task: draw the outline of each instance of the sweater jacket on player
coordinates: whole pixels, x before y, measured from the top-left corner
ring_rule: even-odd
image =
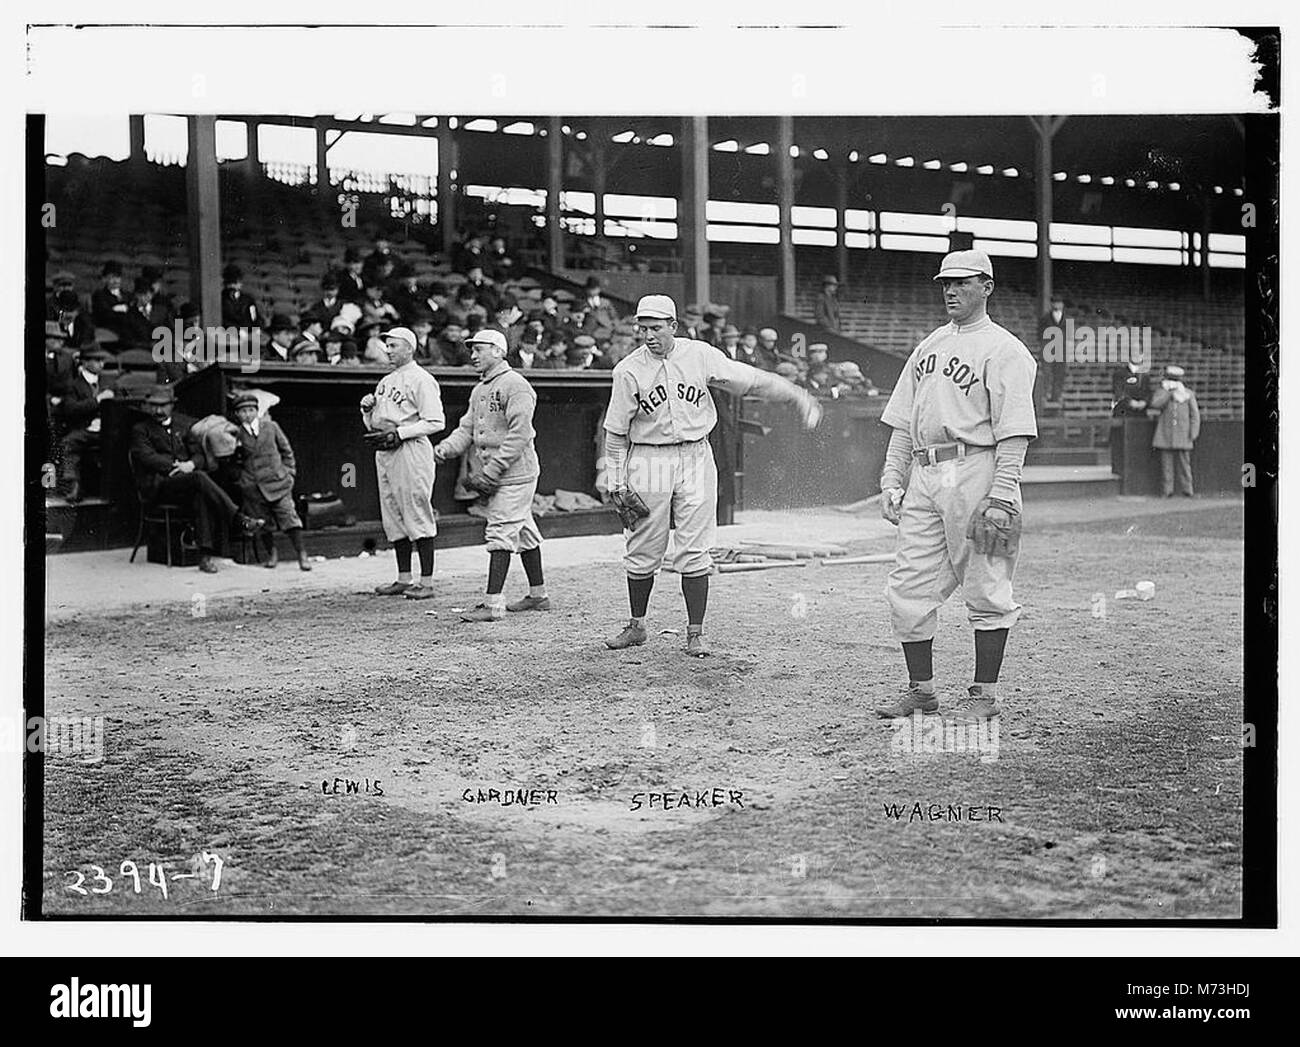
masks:
[[[444,457],[451,458],[463,455],[473,445],[477,450],[485,477],[501,484],[525,483],[537,478],[540,470],[534,444],[533,418],[537,397],[529,382],[503,361],[494,366],[473,389],[468,407],[457,428],[438,446]]]

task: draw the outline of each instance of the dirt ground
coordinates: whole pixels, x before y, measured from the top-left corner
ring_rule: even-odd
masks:
[[[585,565],[557,555],[547,577],[556,611],[467,626],[451,611],[477,603],[481,568],[439,578],[444,596],[424,604],[369,596],[361,585],[229,593],[197,610],[190,599],[84,608],[50,618],[46,633],[46,715],[104,716],[105,757],[97,763],[62,753],[46,758],[44,912],[63,915],[221,917],[314,915],[947,918],[1230,918],[1241,912],[1242,542],[1240,501],[1111,502],[1079,517],[1078,503],[1031,507],[1016,592],[1026,611],[1008,646],[998,731],[964,752],[922,723],[898,733],[871,712],[905,681],[882,593],[887,566],[812,567],[714,577],[708,623],[715,656],[695,661],[681,653],[684,614],[675,576],[662,575],[652,600],[648,645],[611,653],[599,641],[626,617],[624,578],[613,556]],[[957,601],[942,614],[935,659],[947,726],[972,669],[971,637]],[[853,552],[890,550],[889,538],[865,519]],[[1113,600],[1140,578],[1156,582],[1154,601]],[[789,540],[813,537],[792,513]],[[141,890],[120,867],[125,859],[138,864]],[[507,590],[518,595],[524,580],[516,563]]]

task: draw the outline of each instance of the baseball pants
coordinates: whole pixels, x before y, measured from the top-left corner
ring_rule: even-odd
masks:
[[[502,484],[486,501],[486,547],[489,551],[500,550],[515,553],[522,553],[540,546],[542,537],[532,512],[532,505],[537,485],[537,478],[521,483]]]
[[[627,484],[643,498],[650,513],[626,534],[625,569],[630,576],[645,577],[653,575],[667,562],[682,575],[704,574],[712,569],[711,549],[716,545],[717,469],[708,438],[689,443],[666,445],[633,444],[627,458]],[[670,523],[676,523],[672,535],[672,549],[669,553]]]
[[[375,452],[382,524],[386,537],[390,542],[406,538],[413,539],[437,536],[436,515],[431,502],[435,476],[435,464],[432,445],[426,437],[404,441],[394,450],[379,450]]]
[[[970,622],[977,631],[1011,628],[1019,618],[1020,606],[1013,600],[1012,583],[1017,557],[990,556],[974,552],[965,534],[977,503],[987,496],[994,477],[995,456],[991,449],[932,465],[914,465],[901,508],[895,564],[888,576],[886,590],[895,638],[901,643],[933,639],[936,630],[938,610],[960,586]]]

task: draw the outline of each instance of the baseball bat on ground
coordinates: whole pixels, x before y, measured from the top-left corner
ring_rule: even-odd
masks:
[[[856,555],[823,559],[819,562],[824,566],[866,564],[875,564],[892,563],[895,559],[895,554],[891,553]]]

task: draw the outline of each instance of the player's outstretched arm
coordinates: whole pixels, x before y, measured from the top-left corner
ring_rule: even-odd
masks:
[[[815,397],[779,375],[742,364],[734,364],[739,368],[744,368],[753,375],[746,375],[750,380],[747,388],[742,387],[738,390],[743,394],[756,395],[766,400],[791,404],[799,414],[804,428],[811,430],[817,426],[822,416],[822,409]]]

